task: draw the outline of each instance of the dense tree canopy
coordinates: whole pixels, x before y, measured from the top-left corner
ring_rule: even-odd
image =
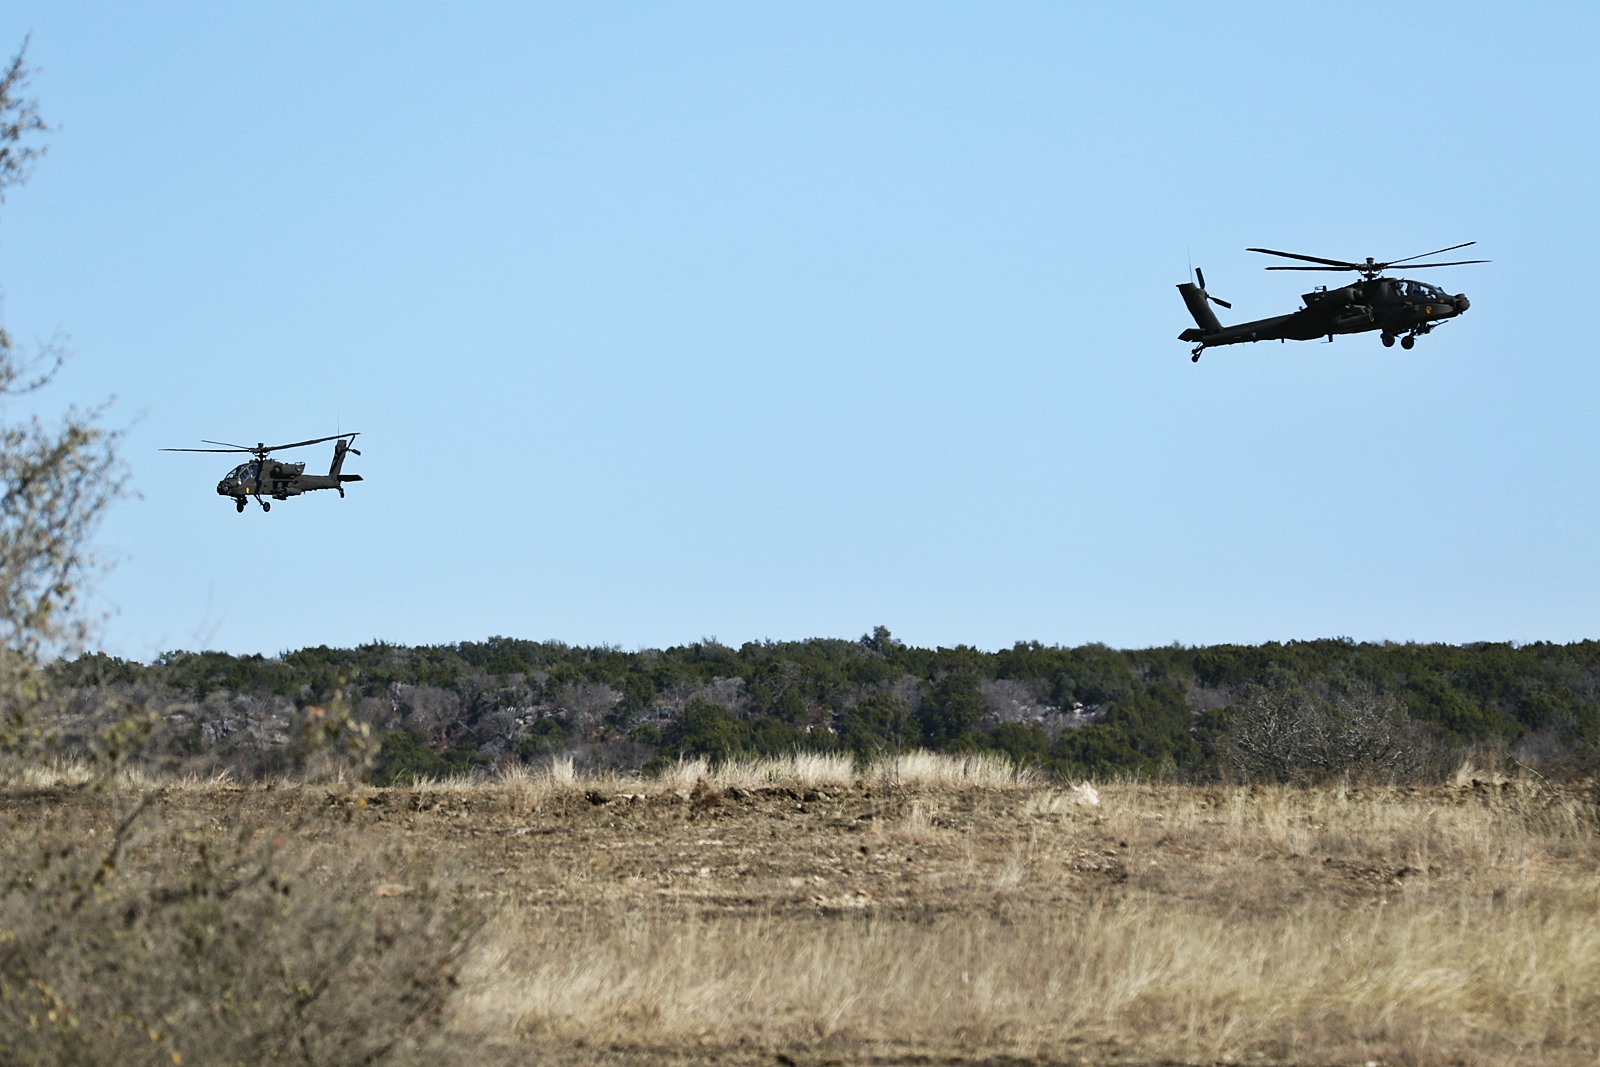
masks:
[[[863,759],[912,748],[997,752],[1057,774],[1303,779],[1325,773],[1417,774],[1471,748],[1539,761],[1544,773],[1593,773],[1600,740],[1600,642],[1468,645],[1361,643],[1344,640],[1130,650],[1021,643],[1001,651],[906,646],[881,626],[856,641],[749,642],[736,649],[713,641],[630,652],[506,638],[411,648],[376,642],[353,649],[309,648],[274,657],[174,650],[145,665],[95,653],[55,663],[50,675],[78,707],[143,705],[202,739],[189,751],[236,754],[270,745],[299,710],[341,701],[385,738],[392,773],[443,774],[560,754],[628,769],[691,756],[718,759],[806,750],[841,751]],[[1261,747],[1283,737],[1275,756]]]

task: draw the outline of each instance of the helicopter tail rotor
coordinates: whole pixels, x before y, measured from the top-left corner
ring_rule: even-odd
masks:
[[[1181,339],[1194,339],[1221,331],[1223,327],[1216,314],[1209,305],[1214,303],[1225,308],[1231,308],[1231,303],[1212,296],[1205,290],[1203,273],[1196,268],[1195,273],[1196,281],[1182,283],[1177,286],[1187,307],[1196,323],[1199,331],[1185,331]]]
[[[1200,268],[1195,268],[1195,273],[1198,283],[1198,288],[1200,292],[1207,300],[1224,308],[1231,309],[1233,305],[1229,302],[1220,298],[1214,297],[1207,292],[1203,272]]]
[[[360,451],[352,447],[355,434],[351,434],[346,436],[335,439],[333,458],[329,472],[329,476],[339,481],[360,480],[360,476],[342,474],[342,466],[347,454],[361,455]],[[341,488],[341,497],[343,492]]]

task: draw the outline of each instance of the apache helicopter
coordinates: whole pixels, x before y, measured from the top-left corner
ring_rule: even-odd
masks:
[[[1207,294],[1203,273],[1195,269],[1196,282],[1186,282],[1177,286],[1198,328],[1183,330],[1178,339],[1196,343],[1191,359],[1196,362],[1207,347],[1264,340],[1304,340],[1378,330],[1384,347],[1392,347],[1398,336],[1402,347],[1411,350],[1417,336],[1425,334],[1445,320],[1461,315],[1470,305],[1465,294],[1447,295],[1441,288],[1422,282],[1381,276],[1391,265],[1408,264],[1407,269],[1440,267],[1490,262],[1486,260],[1414,263],[1410,261],[1466,247],[1474,241],[1384,263],[1368,258],[1363,264],[1258,248],[1246,250],[1321,265],[1317,266],[1270,265],[1267,270],[1330,271],[1356,271],[1363,277],[1349,285],[1331,290],[1323,285],[1303,295],[1304,307],[1291,314],[1223,326],[1207,303],[1232,308],[1230,303]]]
[[[233,445],[225,442],[205,441],[206,444],[225,446],[214,448],[168,448],[163,451],[218,453],[249,453],[256,458],[234,468],[216,485],[218,495],[233,498],[238,512],[244,512],[248,498],[255,497],[264,512],[270,511],[269,497],[280,501],[305,492],[322,489],[337,489],[341,498],[345,497],[344,482],[362,481],[362,476],[340,473],[347,453],[361,455],[351,445],[357,432],[334,436],[274,446],[257,445],[253,447]],[[328,475],[304,474],[305,463],[290,463],[267,459],[272,452],[327,442],[336,441]]]

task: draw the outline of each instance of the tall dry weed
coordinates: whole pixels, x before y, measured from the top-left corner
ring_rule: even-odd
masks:
[[[1029,785],[1039,780],[1036,771],[1018,765],[1005,756],[988,753],[933,753],[918,749],[911,752],[887,756],[871,765],[865,775],[866,780],[883,785],[925,789],[980,787],[1001,788]]]
[[[511,907],[499,916],[464,970],[456,1033],[527,1054],[554,1047],[895,1047],[1055,1061],[1101,1044],[1114,1056],[1186,1062],[1368,1062],[1493,1065],[1590,1063],[1600,1041],[1600,940],[1590,933],[1600,900],[1594,818],[1583,819],[1582,793],[1566,793],[1564,806],[1532,789],[1178,788],[1126,783],[1100,786],[1095,807],[1074,791],[1039,785],[1014,792],[950,785],[908,793],[905,807],[881,812],[861,839],[863,853],[907,856],[930,911],[825,892],[816,907],[729,912],[638,907],[603,885],[566,881],[559,912]]]
[[[286,1060],[324,1064],[399,1062],[415,1054],[435,1034],[473,926],[472,913],[450,889],[404,855],[376,852],[348,833],[312,843],[287,826],[266,832],[200,823],[171,810],[161,793],[107,792],[105,817],[37,820],[30,833],[6,835],[0,885],[0,1062],[23,1064],[141,1063],[240,1064]]]
[[[656,1044],[745,1043],[804,1045],[822,1040],[986,1049],[1046,1057],[1090,1040],[1178,1059],[1221,1060],[1247,1051],[1293,1060],[1311,1050],[1331,1062],[1508,1063],[1592,1053],[1600,1001],[1600,945],[1576,910],[1555,917],[1538,910],[1479,902],[1405,903],[1351,913],[1312,904],[1275,916],[1220,925],[1210,913],[1148,901],[1074,909],[1057,916],[945,916],[917,924],[864,918],[855,922],[776,915],[722,919],[597,909],[558,923],[536,914],[504,914],[464,972],[460,1036],[507,1043]]]
[[[850,757],[835,754],[798,752],[780,757],[728,761],[718,766],[710,780],[723,788],[734,787],[753,789],[778,786],[803,789],[846,788],[854,784],[857,777]]]

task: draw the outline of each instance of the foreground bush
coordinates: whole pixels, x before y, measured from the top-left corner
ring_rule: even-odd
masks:
[[[428,1047],[475,923],[452,893],[399,855],[378,852],[342,835],[304,836],[293,826],[258,833],[202,824],[169,808],[160,790],[133,794],[80,792],[67,822],[49,816],[56,797],[40,795],[31,818],[0,849],[0,1062],[22,1064],[250,1064],[286,1060],[323,1065],[405,1062]],[[98,799],[84,815],[83,795]]]

